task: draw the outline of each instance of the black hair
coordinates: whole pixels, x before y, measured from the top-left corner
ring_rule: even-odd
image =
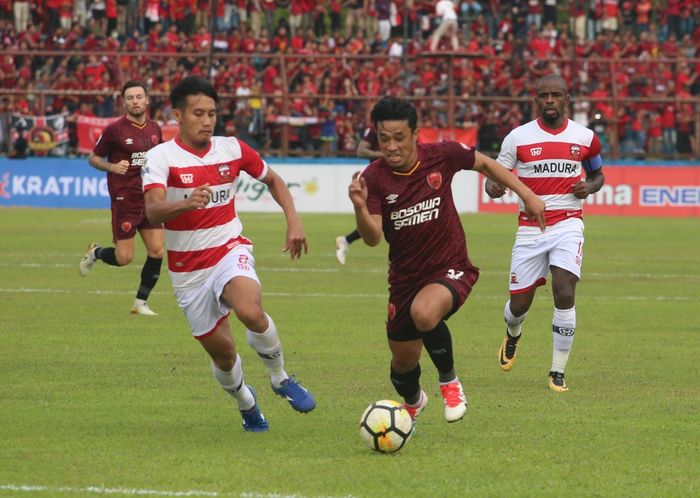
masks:
[[[131,88],[138,87],[143,88],[145,94],[147,95],[148,93],[146,86],[143,82],[136,80],[129,80],[123,85],[121,93],[122,97],[123,97],[126,91],[127,90]]]
[[[201,94],[210,97],[216,102],[218,102],[218,95],[212,84],[207,80],[201,77],[195,76],[189,76],[182,79],[173,89],[170,94],[170,101],[173,108],[181,109],[185,107],[188,96]]]
[[[387,121],[401,121],[406,120],[411,131],[415,131],[417,126],[417,113],[415,108],[409,101],[390,96],[386,96],[379,100],[374,106],[371,112],[371,120],[376,130],[378,122]]]
[[[555,73],[551,73],[543,76],[539,78],[536,82],[535,88],[539,88],[540,85],[546,81],[555,81],[562,85],[563,89],[564,89],[564,93],[568,93],[568,85],[565,79],[561,76]]]

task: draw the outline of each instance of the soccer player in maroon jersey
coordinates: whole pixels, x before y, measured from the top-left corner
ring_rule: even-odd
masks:
[[[424,345],[438,372],[445,417],[448,422],[460,420],[466,413],[468,402],[455,372],[451,334],[445,322],[464,303],[479,275],[479,269],[473,266],[468,256],[465,236],[452,196],[451,185],[454,174],[463,169],[473,169],[509,187],[523,199],[528,216],[544,228],[544,203],[520,181],[492,159],[461,143],[453,142],[418,144],[417,114],[415,109],[408,101],[385,96],[373,108],[371,118],[377,132],[383,157],[373,162],[363,171],[354,174],[349,189],[349,196],[354,206],[358,229],[366,245],[377,246],[383,234],[389,245],[389,298],[387,328],[389,347],[392,354],[390,378],[396,390],[404,399],[404,405],[414,419],[427,404],[427,396],[420,386],[420,358]]]
[[[509,289],[511,298],[505,303],[504,313],[506,332],[499,351],[499,364],[502,371],[511,371],[516,359],[516,348],[522,332],[522,324],[533,301],[537,287],[544,284],[547,273],[551,272],[554,307],[552,323],[553,350],[551,368],[548,375],[548,387],[555,392],[568,392],[564,373],[572,345],[576,328],[575,291],[581,272],[584,242],[582,212],[582,200],[599,190],[604,184],[600,140],[593,131],[567,118],[567,111],[570,101],[566,82],[560,75],[550,74],[539,79],[536,84],[535,104],[541,117],[513,129],[503,141],[498,161],[507,168],[516,170],[518,176],[546,202],[545,219],[547,228],[542,232],[521,216],[512,253]],[[505,194],[505,186],[486,180],[485,192],[494,199]],[[586,179],[582,180],[584,170]]]
[[[98,259],[112,266],[126,266],[133,260],[135,248],[134,237],[139,233],[147,249],[147,257],[141,272],[141,279],[131,313],[150,316],[158,315],[147,305],[147,300],[159,277],[164,253],[164,235],[163,224],[151,223],[146,219],[141,174],[147,151],[162,141],[161,127],[147,116],[148,98],[145,85],[137,81],[129,81],[123,86],[122,93],[126,114],[105,128],[88,159],[90,165],[99,170],[107,172],[107,179],[111,202],[113,240],[116,247],[102,247],[92,241],[79,266],[81,276],[86,276]]]
[[[378,141],[376,132],[372,126],[368,126],[364,131],[357,148],[356,153],[358,157],[370,159],[370,161],[383,157],[379,148]],[[336,239],[336,256],[338,261],[341,265],[345,265],[347,252],[350,244],[361,238],[359,232],[356,227],[352,232],[344,236],[338,236]]]

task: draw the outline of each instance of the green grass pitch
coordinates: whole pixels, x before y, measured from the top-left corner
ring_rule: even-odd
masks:
[[[425,356],[422,381],[431,401],[419,419],[417,435],[395,456],[370,452],[358,437],[358,418],[371,401],[397,397],[388,379],[389,355],[385,340],[387,248],[352,244],[345,267],[335,262],[334,237],[353,229],[352,215],[302,215],[311,250],[299,261],[291,262],[282,252],[284,223],[281,215],[243,213],[244,233],[253,239],[265,307],[277,323],[285,349],[287,368],[315,393],[319,407],[308,415],[297,414],[270,390],[265,369],[245,341],[242,326],[232,320],[248,382],[257,388],[259,401],[272,429],[266,434],[244,434],[235,404],[215,383],[204,351],[191,337],[184,317],[177,307],[166,271],[149,302],[160,317],[129,316],[145,251],[138,241],[135,262],[117,270],[99,262],[87,278],[79,278],[77,265],[89,241],[110,242],[108,211],[20,209],[0,209],[0,497],[90,496],[355,497],[572,496],[700,496],[700,374],[700,233],[698,219],[587,217],[584,274],[577,293],[577,334],[566,375],[571,392],[556,395],[545,387],[550,364],[552,300],[549,287],[541,288],[526,322],[517,365],[509,374],[498,369],[497,353],[504,330],[502,315],[516,215],[463,215],[472,260],[483,272],[468,302],[450,321],[458,372],[470,399],[466,419],[450,425],[444,421],[434,368]]]

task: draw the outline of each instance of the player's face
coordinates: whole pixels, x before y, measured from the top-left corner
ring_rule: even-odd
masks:
[[[377,123],[377,132],[379,148],[385,159],[391,168],[398,171],[407,171],[411,169],[417,161],[417,150],[416,146],[418,134],[418,129],[412,131],[409,126],[407,120],[402,120],[398,121],[381,121]]]
[[[137,119],[142,117],[145,114],[149,101],[145,91],[142,87],[131,87],[126,90],[123,97],[127,115]]]
[[[539,84],[536,91],[535,101],[540,115],[545,123],[551,127],[557,128],[561,126],[566,118],[566,113],[570,99],[565,86],[562,81],[555,79],[544,79]]]
[[[204,149],[209,145],[216,123],[216,102],[211,97],[201,94],[188,96],[184,109],[174,109],[173,114],[180,126],[180,139],[188,146],[198,149]]]

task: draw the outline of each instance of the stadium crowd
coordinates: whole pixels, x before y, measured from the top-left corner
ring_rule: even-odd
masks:
[[[694,98],[700,93],[698,50],[700,46],[700,0],[634,1],[602,0],[455,0],[247,0],[56,0],[22,1],[0,0],[0,76],[3,91],[0,113],[51,114],[67,110],[72,121],[78,114],[105,117],[119,115],[119,88],[128,79],[144,80],[149,87],[153,118],[167,124],[172,118],[166,97],[172,86],[186,74],[209,76],[222,96],[220,133],[234,133],[256,147],[277,149],[282,139],[281,123],[295,117],[289,138],[292,148],[304,154],[352,154],[367,119],[367,98],[389,95],[414,97],[423,127],[460,127],[478,126],[478,146],[485,152],[496,152],[509,129],[532,118],[530,96],[534,80],[545,73],[558,72],[569,82],[574,102],[571,118],[595,129],[603,139],[614,126],[621,156],[674,157],[696,151]],[[453,110],[447,106],[450,89],[456,98]],[[62,92],[37,97],[40,89]],[[0,147],[6,153],[10,148],[6,137]],[[86,89],[93,94],[70,93]]]

